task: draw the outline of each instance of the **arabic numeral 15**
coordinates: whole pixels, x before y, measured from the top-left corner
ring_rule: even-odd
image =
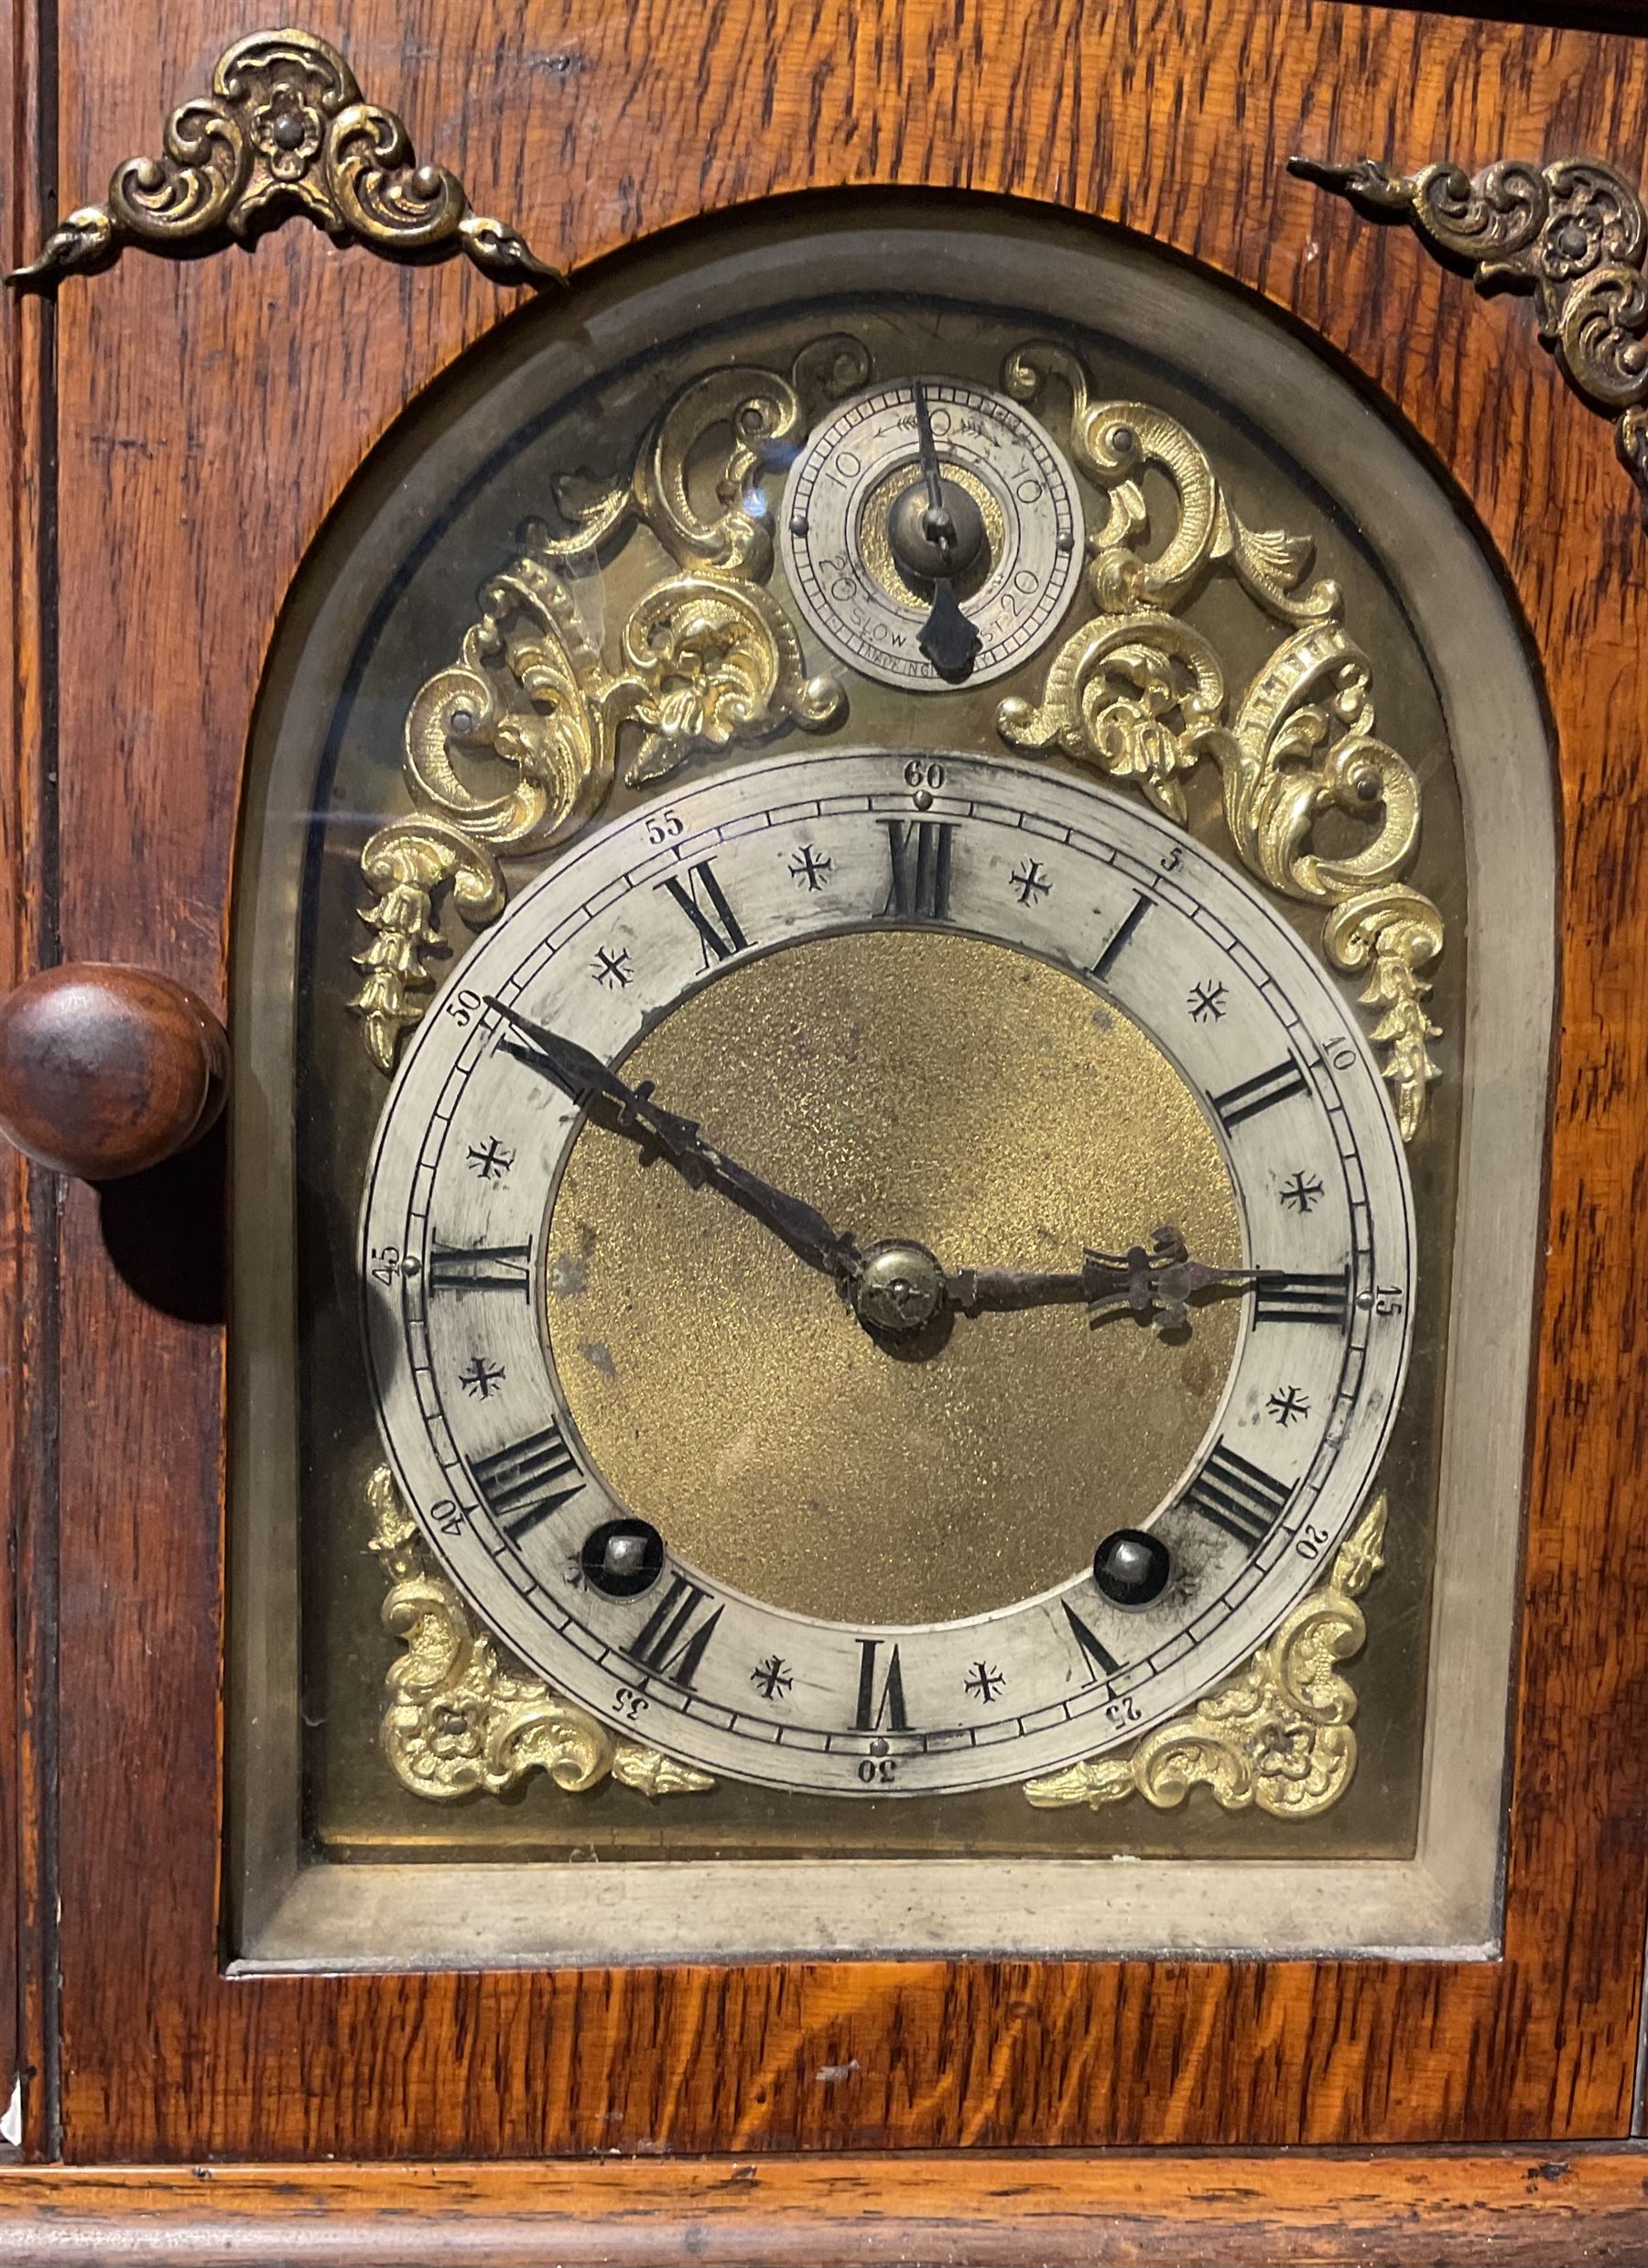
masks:
[[[1376,1287],[1374,1295],[1374,1311],[1379,1317],[1400,1318],[1405,1311],[1405,1295],[1400,1287],[1382,1286]]]

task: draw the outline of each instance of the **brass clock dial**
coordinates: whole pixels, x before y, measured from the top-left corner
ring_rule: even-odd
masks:
[[[375,1395],[401,1490],[477,1615],[563,1694],[706,1771],[840,1796],[956,1791],[1051,1772],[1157,1724],[1246,1657],[1321,1570],[1363,1502],[1402,1391],[1415,1276],[1415,1221],[1402,1149],[1372,1056],[1318,965],[1249,886],[1158,819],[1021,761],[873,751],[774,758],[679,790],[590,832],[518,898],[433,1004],[398,1072],[371,1166],[361,1248]]]

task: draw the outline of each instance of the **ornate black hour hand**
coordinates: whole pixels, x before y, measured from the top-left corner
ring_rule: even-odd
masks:
[[[1163,1332],[1188,1328],[1191,1300],[1209,1291],[1249,1288],[1258,1280],[1256,1271],[1217,1268],[1190,1258],[1179,1230],[1168,1223],[1154,1232],[1150,1248],[1136,1243],[1121,1255],[1088,1249],[1081,1268],[1074,1271],[963,1270],[945,1278],[949,1302],[966,1314],[1058,1303],[1081,1304],[1093,1322],[1124,1308]]]
[[[495,997],[486,996],[485,1003],[530,1044],[501,1043],[522,1061],[553,1079],[574,1101],[585,1107],[602,1100],[617,1104],[620,1129],[642,1128],[693,1186],[711,1185],[732,1197],[785,1241],[802,1258],[847,1289],[856,1281],[861,1259],[851,1234],[838,1232],[816,1209],[764,1179],[705,1139],[697,1123],[656,1103],[650,1080],[631,1087],[590,1050],[533,1020]]]

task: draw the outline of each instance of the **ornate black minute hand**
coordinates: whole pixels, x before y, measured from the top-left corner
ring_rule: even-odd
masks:
[[[620,1129],[639,1127],[651,1135],[663,1152],[693,1185],[710,1184],[740,1202],[807,1261],[847,1289],[856,1281],[861,1260],[851,1233],[839,1232],[815,1208],[764,1180],[703,1138],[697,1123],[655,1103],[650,1080],[631,1087],[590,1050],[533,1020],[493,996],[484,1002],[530,1044],[501,1043],[521,1060],[552,1079],[574,1101],[585,1107],[601,1099],[617,1104]]]
[[[921,531],[934,548],[942,569],[932,575],[932,599],[928,617],[917,635],[919,648],[941,677],[960,680],[967,676],[981,646],[980,635],[956,599],[953,577],[960,549],[959,530],[946,496],[924,383],[918,378],[911,380],[920,463],[927,493],[927,505],[921,520]]]

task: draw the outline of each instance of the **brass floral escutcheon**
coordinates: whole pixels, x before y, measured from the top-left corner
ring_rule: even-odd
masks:
[[[294,212],[305,214],[341,244],[357,244],[391,259],[439,260],[460,253],[496,283],[542,286],[565,280],[534,255],[517,231],[473,211],[461,182],[443,166],[417,162],[402,120],[393,112],[367,103],[343,56],[315,34],[286,27],[250,34],[227,49],[214,69],[211,94],[190,99],[173,113],[164,132],[164,155],[126,157],[113,171],[106,204],[81,206],[52,231],[37,259],[6,277],[15,288],[49,288],[69,271],[106,268],[131,244],[156,253],[199,251],[230,239],[244,244]]]
[[[610,1777],[652,1796],[695,1792],[714,1785],[709,1776],[639,1742],[622,1739],[530,1673],[506,1666],[493,1640],[476,1632],[454,1586],[427,1568],[418,1532],[385,1465],[374,1470],[366,1487],[374,1530],[370,1546],[391,1579],[382,1619],[406,1649],[387,1671],[382,1740],[385,1755],[402,1783],[417,1796],[449,1802],[480,1791],[499,1796],[540,1769],[564,1792],[580,1793]]]
[[[1276,1818],[1298,1819],[1318,1816],[1338,1801],[1350,1783],[1356,1763],[1355,1694],[1338,1665],[1361,1651],[1367,1627],[1357,1600],[1381,1568],[1388,1502],[1382,1492],[1367,1509],[1337,1553],[1327,1582],[1299,1601],[1252,1658],[1183,1716],[1149,1732],[1126,1754],[1099,1756],[1025,1784],[1029,1803],[1044,1809],[1084,1804],[1095,1809],[1137,1792],[1157,1808],[1173,1808],[1198,1784],[1227,1811],[1254,1807]]]
[[[1409,177],[1370,157],[1341,164],[1296,156],[1288,164],[1295,174],[1347,199],[1375,220],[1407,222],[1438,257],[1471,270],[1479,291],[1512,290],[1534,296],[1539,337],[1577,392],[1592,408],[1615,417],[1616,452],[1641,491],[1644,520],[1648,522],[1648,281],[1643,273],[1648,248],[1648,214],[1639,191],[1618,170],[1598,158],[1565,157],[1540,168],[1520,160],[1498,160],[1472,178],[1455,164],[1436,161]]]

